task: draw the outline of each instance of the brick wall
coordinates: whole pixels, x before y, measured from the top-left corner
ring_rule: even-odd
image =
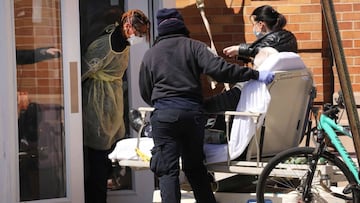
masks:
[[[252,26],[249,20],[249,16],[256,7],[266,4],[271,5],[287,18],[289,24],[284,28],[293,32],[298,39],[299,53],[306,64],[313,74],[318,92],[316,102],[328,102],[332,100],[332,91],[337,92],[340,88],[336,72],[336,68],[332,66],[332,61],[327,34],[322,15],[320,0],[275,0],[271,1],[249,0],[205,0],[205,13],[209,21],[215,45],[219,54],[223,56],[221,52],[223,48],[242,42],[251,42],[255,40],[252,30]],[[360,2],[357,0],[333,0],[340,34],[342,41],[348,69],[352,83],[354,94],[360,92],[360,24]],[[195,4],[196,0],[176,0],[176,6],[184,16],[185,21],[191,33],[191,37],[205,42],[210,45],[210,41],[198,10]],[[238,62],[231,59],[227,59],[232,62]],[[331,79],[334,78],[334,86]],[[208,91],[207,94],[213,94]]]
[[[320,0],[275,0],[271,1],[249,0],[205,0],[205,13],[209,22],[214,42],[219,54],[223,56],[221,52],[223,48],[242,42],[251,42],[255,40],[249,18],[250,13],[258,6],[266,4],[271,5],[286,17],[288,21],[286,28],[294,33],[298,40],[299,52],[305,63],[311,70],[314,76],[318,92],[316,102],[332,101],[332,92],[340,89],[336,71],[332,64],[327,35],[321,12]],[[16,45],[18,49],[31,49],[46,46],[55,46],[60,48],[61,44],[60,34],[59,1],[42,0],[42,19],[37,22],[32,20],[33,10],[32,0],[21,0],[15,2],[14,7],[16,34]],[[334,4],[348,68],[353,86],[354,93],[360,93],[360,49],[360,2],[356,0],[333,0]],[[18,66],[18,84],[19,90],[28,92],[32,94],[40,94],[59,93],[61,89],[61,60],[54,59],[35,64]],[[193,38],[206,42],[210,45],[210,41],[198,10],[195,4],[196,0],[177,0],[176,5],[182,13]],[[214,91],[205,89],[205,96],[221,91],[221,86]],[[227,60],[239,63],[233,59]],[[335,81],[333,86],[332,77]]]
[[[61,28],[59,0],[47,0],[37,1],[38,5],[33,5],[33,0],[19,0],[14,3],[15,30],[16,48],[17,50],[26,49],[35,49],[41,47],[55,47],[61,49]],[[40,62],[33,64],[17,65],[17,83],[19,92],[25,92],[30,95],[32,101],[37,101],[43,95],[50,95],[48,94],[58,95],[62,95],[62,71],[61,58],[59,59],[53,59]]]

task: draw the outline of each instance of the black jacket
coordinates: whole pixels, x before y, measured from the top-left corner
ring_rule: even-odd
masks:
[[[240,43],[238,53],[239,59],[243,59],[245,57],[255,57],[255,55],[259,52],[260,48],[267,47],[271,47],[275,49],[280,52],[293,52],[297,53],[298,50],[296,36],[295,38],[294,34],[286,30],[281,30],[277,31],[271,32],[262,37],[258,39],[254,42],[250,44],[244,43]]]
[[[241,81],[246,81],[252,79],[258,79],[260,73],[255,70],[226,62],[226,60],[213,53],[205,43],[195,40],[181,34],[161,36],[156,42],[153,47],[146,52],[141,63],[139,81],[140,92],[142,97],[146,103],[152,106],[157,99],[175,97],[187,98],[193,101],[203,102],[202,90],[200,76],[202,73],[210,76],[218,82],[224,82],[235,83]]]

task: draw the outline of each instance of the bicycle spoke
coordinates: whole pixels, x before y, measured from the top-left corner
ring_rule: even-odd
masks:
[[[330,156],[329,153],[325,153],[319,163],[317,164],[314,172],[312,182],[310,183],[309,194],[303,194],[309,170],[308,160],[311,160],[313,149],[314,148],[303,147],[305,148],[295,148],[281,153],[269,161],[259,178],[257,189],[257,198],[260,202],[264,200],[264,193],[273,193],[279,196],[292,196],[293,201],[297,202],[318,203],[327,202],[331,199],[342,199],[347,201],[352,200],[352,196],[343,194],[341,188],[347,184],[355,182],[354,178],[342,161],[334,156]],[[303,197],[306,201],[302,200]]]

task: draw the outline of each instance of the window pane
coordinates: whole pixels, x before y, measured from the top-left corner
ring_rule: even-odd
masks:
[[[65,197],[66,192],[64,136],[63,91],[63,74],[61,56],[61,33],[60,0],[14,0],[14,7],[16,48],[17,72],[18,116],[19,140],[19,164],[20,186],[20,201]]]

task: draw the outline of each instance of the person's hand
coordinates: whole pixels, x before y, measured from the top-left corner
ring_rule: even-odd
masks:
[[[259,76],[258,81],[263,82],[267,85],[271,83],[274,79],[275,75],[273,72],[269,71],[259,71]]]
[[[52,56],[57,57],[61,55],[61,50],[56,48],[48,48],[47,50],[46,48],[46,53],[52,55]]]
[[[230,57],[234,57],[238,55],[239,46],[238,45],[234,45],[234,46],[227,47],[223,49],[223,53],[227,56]]]

